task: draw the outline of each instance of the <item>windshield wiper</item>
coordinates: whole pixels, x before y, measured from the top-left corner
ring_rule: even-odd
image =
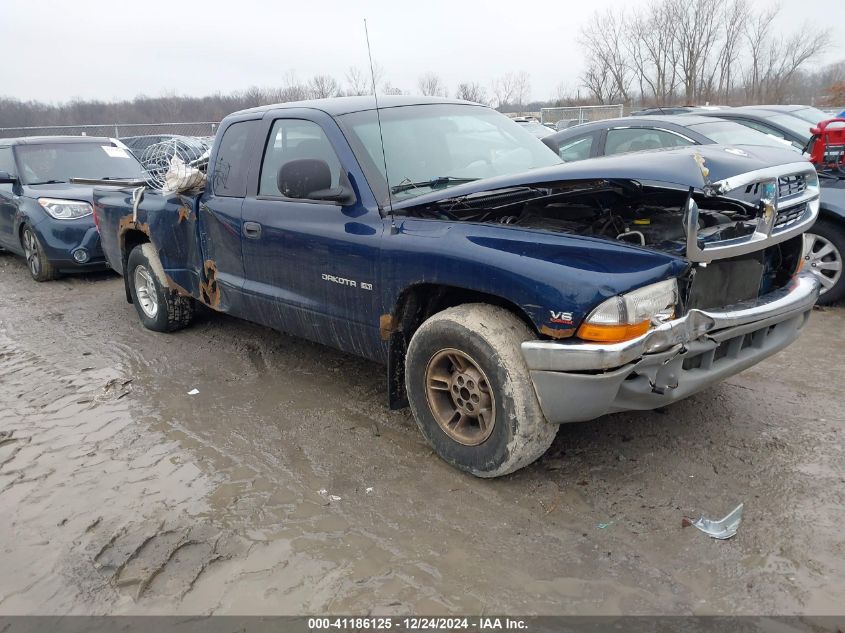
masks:
[[[30,185],[34,185],[53,184],[63,184],[67,182],[68,181],[60,180],[46,180],[48,181],[36,182],[31,182],[26,184]]]
[[[412,189],[422,187],[428,187],[434,190],[443,188],[450,184],[461,184],[479,180],[479,178],[465,178],[446,176],[440,176],[427,181],[411,182],[403,182],[398,185],[391,187],[391,192],[396,193],[403,192]]]

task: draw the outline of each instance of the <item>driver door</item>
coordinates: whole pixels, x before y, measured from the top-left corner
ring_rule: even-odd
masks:
[[[245,280],[244,294],[254,311],[249,318],[284,331],[345,350],[368,349],[377,326],[378,318],[375,284],[383,222],[377,210],[364,208],[359,198],[347,203],[308,199],[306,189],[291,186],[286,180],[296,164],[320,162],[329,168],[321,172],[325,177],[311,184],[319,190],[350,186],[350,169],[358,169],[346,146],[346,163],[341,160],[325,128],[342,144],[343,136],[330,119],[321,124],[307,118],[277,117],[266,120],[266,142],[259,172],[243,204],[241,233]]]

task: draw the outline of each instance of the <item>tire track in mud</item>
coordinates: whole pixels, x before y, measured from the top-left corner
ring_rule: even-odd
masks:
[[[70,374],[36,354],[21,349],[5,332],[0,331],[0,504],[4,509],[4,520],[0,525],[4,572],[0,584],[0,611],[8,614],[47,610],[54,613],[109,612],[129,597],[137,601],[148,597],[184,597],[208,566],[246,550],[246,545],[202,518],[203,499],[215,485],[175,443],[135,422],[131,409],[131,380],[112,369],[91,369]],[[31,566],[35,556],[40,562],[38,572]],[[187,477],[173,477],[188,468]]]

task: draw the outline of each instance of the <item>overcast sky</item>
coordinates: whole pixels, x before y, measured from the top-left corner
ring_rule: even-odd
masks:
[[[416,92],[417,77],[428,70],[440,75],[452,93],[460,81],[478,81],[488,88],[492,79],[507,72],[525,70],[530,73],[533,99],[549,99],[562,81],[574,92],[584,63],[577,42],[579,28],[596,9],[642,6],[649,0],[542,1],[526,3],[491,0],[487,2],[379,0],[364,3],[330,0],[263,3],[256,0],[205,0],[201,3],[182,0],[142,0],[136,3],[93,0],[0,0],[0,56],[4,61],[0,75],[0,95],[55,102],[77,98],[122,99],[144,94],[154,97],[166,92],[195,95],[281,85],[285,74],[292,70],[303,81],[315,74],[331,74],[341,82],[349,65],[367,66],[363,19],[367,17],[374,57],[393,86]],[[816,0],[783,0],[779,26],[786,31],[806,21],[831,26],[837,47],[822,62],[845,58],[845,19],[832,8],[839,3]],[[756,0],[759,7],[768,6],[772,0]]]

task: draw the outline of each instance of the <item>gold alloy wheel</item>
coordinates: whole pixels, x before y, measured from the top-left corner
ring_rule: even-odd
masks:
[[[439,351],[429,360],[425,373],[426,395],[430,409],[439,426],[448,436],[462,445],[476,446],[488,439],[494,428],[496,416],[496,403],[487,378],[480,366],[466,353],[451,348]]]

